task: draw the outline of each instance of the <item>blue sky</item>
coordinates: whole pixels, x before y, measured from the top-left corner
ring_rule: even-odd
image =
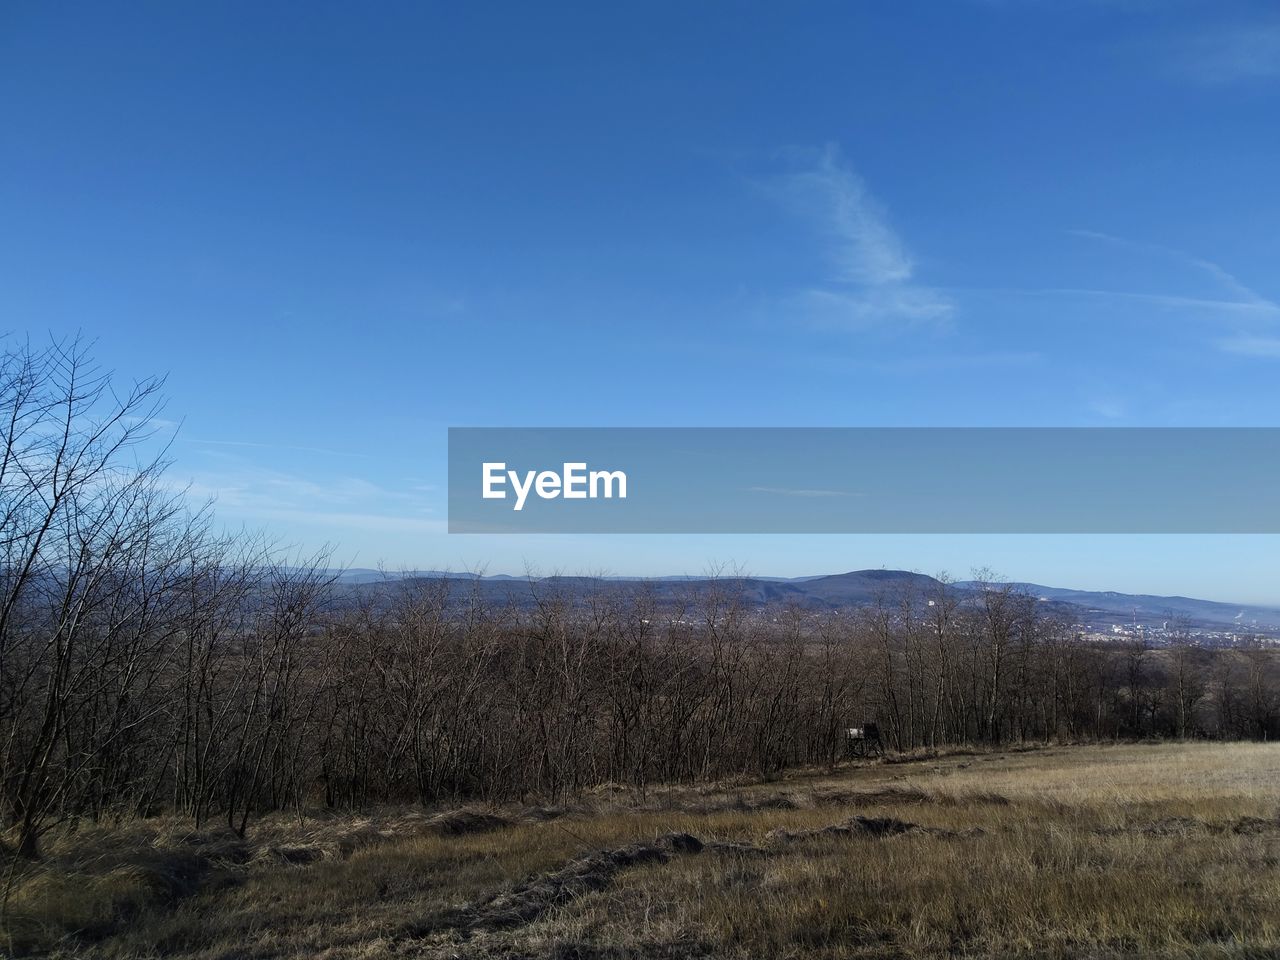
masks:
[[[444,534],[445,429],[451,425],[1280,425],[1280,284],[1276,276],[1280,214],[1280,11],[1264,2],[950,2],[946,3],[452,4],[7,4],[0,19],[0,330],[95,336],[102,361],[125,377],[167,372],[176,479],[218,499],[219,516],[306,547],[334,544],[339,561],[360,565],[680,574],[730,562],[762,574],[798,575],[884,565],[964,574],[977,565],[1038,582],[1280,603],[1276,537],[449,537]]]

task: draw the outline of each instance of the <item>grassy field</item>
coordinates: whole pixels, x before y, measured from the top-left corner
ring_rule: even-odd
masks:
[[[126,958],[379,957],[1005,957],[1280,957],[1280,745],[1164,744],[955,754],[796,776],[781,781],[662,790],[640,797],[619,789],[599,789],[570,807],[433,812],[389,810],[362,816],[275,817],[257,824],[245,842],[226,831],[155,820],[48,837],[45,861],[15,876],[3,920],[0,953]]]

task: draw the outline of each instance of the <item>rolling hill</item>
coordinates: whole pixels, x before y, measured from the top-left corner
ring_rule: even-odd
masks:
[[[931,576],[903,570],[867,569],[831,575],[796,578],[754,577],[716,579],[682,576],[650,578],[601,578],[554,576],[531,579],[506,575],[488,576],[431,571],[387,575],[371,570],[345,570],[339,581],[354,593],[369,590],[388,579],[446,579],[463,581],[487,601],[529,607],[538,598],[558,593],[581,597],[605,589],[624,593],[646,591],[661,602],[698,596],[712,589],[729,587],[747,603],[759,607],[793,604],[812,611],[835,610],[866,606],[880,599],[891,600],[905,589],[926,595],[941,588],[940,582]],[[1280,636],[1280,608],[1218,602],[1178,596],[1133,595],[1111,591],[1090,591],[1014,582],[1013,587],[1034,597],[1057,613],[1075,619],[1088,629],[1106,632],[1117,626],[1139,625],[1160,632],[1178,618],[1194,631]],[[975,599],[983,585],[973,580],[951,585],[965,599]]]

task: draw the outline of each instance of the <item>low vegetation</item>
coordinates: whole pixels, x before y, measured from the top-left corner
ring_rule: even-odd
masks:
[[[1280,660],[1275,647],[1242,639],[1236,648],[1203,650],[1175,630],[1169,647],[1095,642],[1006,583],[958,594],[939,581],[927,594],[903,589],[853,611],[759,610],[740,602],[731,579],[661,604],[640,585],[551,593],[532,581],[527,604],[495,605],[445,579],[394,579],[354,593],[340,589],[323,558],[289,561],[258,539],[221,534],[168,483],[152,437],[158,382],[116,391],[75,343],[0,352],[0,952],[121,957],[625,956],[834,956],[1222,954],[1277,948],[1275,749],[1264,742],[1280,734]],[[890,757],[843,768],[846,726],[879,729]]]
[[[948,753],[797,774],[777,781],[653,789],[645,795],[623,787],[598,788],[566,806],[473,808],[440,812],[388,809],[360,815],[325,813],[265,816],[243,839],[231,830],[164,818],[56,832],[39,863],[7,859],[12,874],[1,942],[14,955],[126,958],[329,957],[762,957],[1256,957],[1280,951],[1280,745],[1169,744]]]
[[[660,603],[641,585],[578,583],[568,595],[531,581],[527,604],[496,604],[448,579],[392,579],[354,593],[341,590],[322,560],[289,561],[256,539],[215,533],[207,512],[191,508],[165,477],[163,457],[148,459],[158,382],[117,389],[75,343],[0,352],[0,835],[26,859],[40,858],[45,834],[141,818],[182,817],[199,829],[221,821],[243,838],[255,818],[323,805],[335,812],[388,804],[564,802],[602,784],[620,783],[642,795],[656,785],[704,783],[733,776],[768,777],[841,759],[846,727],[874,722],[892,751],[1037,742],[1174,738],[1271,739],[1280,734],[1280,658],[1276,647],[1243,640],[1237,649],[1200,649],[1184,635],[1167,648],[1096,642],[1007,583],[959,593],[942,584],[887,593],[857,610],[760,610],[741,602],[731,578]]]

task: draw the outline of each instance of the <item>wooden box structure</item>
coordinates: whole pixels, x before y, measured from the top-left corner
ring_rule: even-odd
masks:
[[[845,752],[848,757],[884,756],[883,744],[877,723],[867,722],[848,727],[845,731]]]

